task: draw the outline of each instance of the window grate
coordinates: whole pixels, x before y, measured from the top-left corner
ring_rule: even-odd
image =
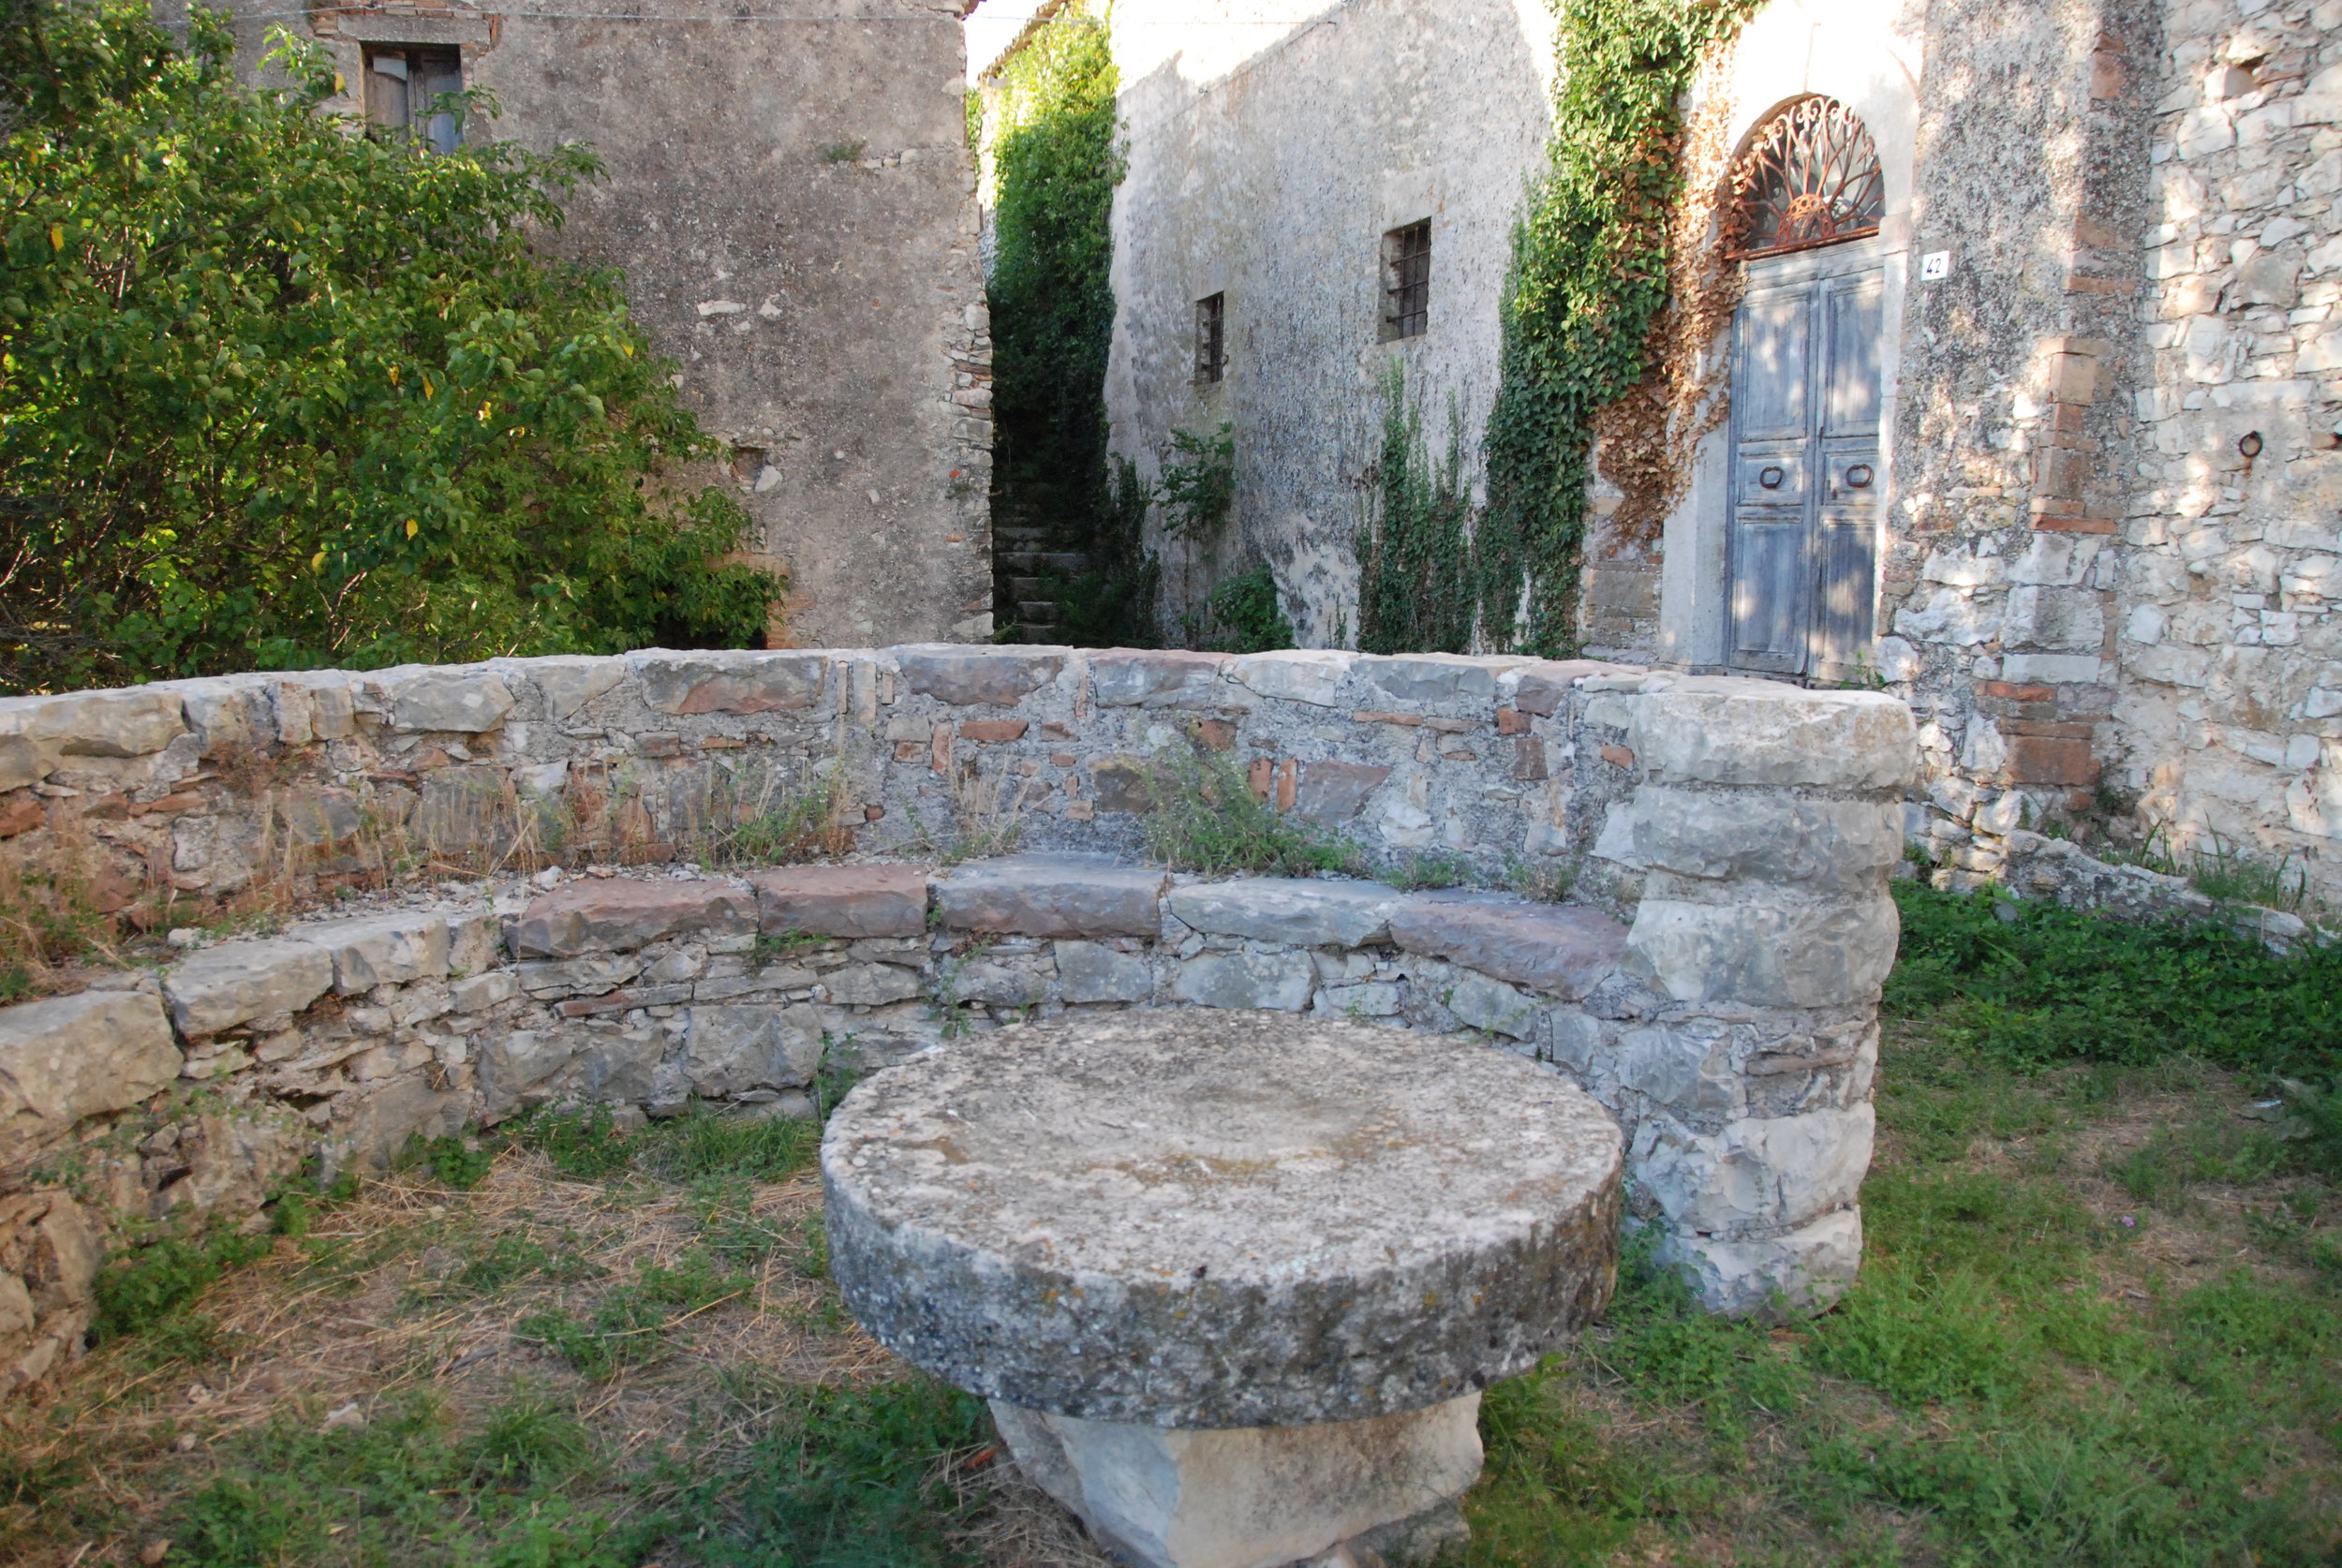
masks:
[[[1387,231],[1383,240],[1383,306],[1381,338],[1386,341],[1419,336],[1427,331],[1431,233],[1429,219]]]
[[[1226,366],[1225,339],[1225,295],[1223,291],[1195,302],[1194,381],[1199,384],[1218,383],[1223,381]]]
[[[365,52],[364,95],[366,117],[375,124],[388,127],[408,129],[441,153],[452,152],[463,140],[462,115],[435,110],[435,101],[444,95],[465,90],[460,52],[456,48],[405,45],[369,46]]]

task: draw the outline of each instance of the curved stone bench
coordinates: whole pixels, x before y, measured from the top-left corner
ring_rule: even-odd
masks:
[[[1611,1116],[1551,1071],[1464,1043],[1356,1022],[1190,1013],[1094,1017],[1001,1031],[882,1072],[855,1089],[830,1120],[822,1159],[833,1269],[850,1309],[875,1337],[905,1358],[987,1398],[1021,1466],[1113,1547],[1156,1568],[1275,1568],[1376,1531],[1429,1543],[1479,1470],[1478,1389],[1527,1368],[1600,1310],[1613,1283],[1623,1139]]]

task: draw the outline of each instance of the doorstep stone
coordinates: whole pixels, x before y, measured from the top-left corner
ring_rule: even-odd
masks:
[[[842,939],[923,936],[926,930],[927,876],[924,867],[911,865],[858,865],[791,867],[763,873],[749,879],[757,897],[759,928],[766,934],[802,933]]]
[[[662,939],[700,935],[714,937],[753,936],[757,928],[757,895],[719,880],[646,880],[593,878],[570,882],[533,900],[511,934],[515,955],[526,959],[571,957],[590,953],[630,952]]]
[[[1408,951],[1448,959],[1490,976],[1566,999],[1579,999],[1617,968],[1626,947],[1627,929],[1601,911],[1581,906],[1556,906],[1500,895],[1432,893],[1405,898],[1391,912],[1391,932],[1398,945]]]

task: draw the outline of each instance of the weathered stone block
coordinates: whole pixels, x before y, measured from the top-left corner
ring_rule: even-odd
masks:
[[[1238,954],[1197,957],[1180,965],[1174,977],[1173,993],[1177,999],[1210,1008],[1300,1012],[1307,1007],[1315,978],[1314,968],[1305,954]]]
[[[619,687],[629,671],[629,660],[619,657],[554,656],[497,662],[515,670],[542,693],[548,716],[557,720],[571,718],[588,703]]]
[[[643,880],[612,877],[571,881],[535,899],[521,917],[511,937],[514,954],[524,958],[562,957],[597,952],[630,951],[657,940],[686,936],[753,936],[757,928],[757,894],[715,879]]]
[[[704,1098],[720,1098],[758,1089],[793,1088],[809,1083],[820,1067],[823,1048],[822,1021],[813,1006],[699,1006],[691,1011],[684,1067],[693,1091]]]
[[[1695,903],[1648,896],[1639,904],[1626,945],[1634,969],[1669,998],[1683,1002],[1731,1000],[1760,1006],[1819,1007],[1875,1000],[1895,959],[1900,913],[1883,892],[1857,901]]]
[[[1100,706],[1168,706],[1208,705],[1215,701],[1232,701],[1220,677],[1232,655],[1178,650],[1134,652],[1117,650],[1093,654],[1089,660],[1092,692]]]
[[[295,926],[288,935],[327,952],[334,963],[334,989],[341,995],[354,995],[384,984],[403,984],[420,979],[443,977],[448,973],[451,942],[449,925],[443,917],[425,913],[397,913]]]
[[[0,791],[22,789],[39,781],[52,771],[41,757],[38,747],[29,738],[20,733],[0,734]]]
[[[828,1000],[838,1005],[875,1006],[912,999],[921,994],[920,978],[915,970],[889,964],[864,964],[832,971],[824,980]]]
[[[599,996],[627,983],[641,971],[641,959],[632,953],[543,962],[522,962],[515,967],[518,984],[534,998],[552,999],[573,996]]]
[[[1065,655],[997,651],[951,651],[916,647],[897,653],[897,663],[910,690],[957,706],[1014,706],[1035,689],[1055,679],[1064,667]]]
[[[1531,998],[1500,982],[1476,973],[1454,973],[1438,990],[1437,1000],[1466,1025],[1520,1041],[1532,1037],[1543,1007]]]
[[[1499,682],[1500,692],[1509,684],[1514,706],[1522,712],[1549,717],[1563,708],[1579,679],[1591,675],[1619,676],[1644,673],[1638,668],[1589,659],[1539,661],[1522,667],[1515,676]]]
[[[1774,1237],[1736,1241],[1680,1232],[1664,1232],[1653,1256],[1660,1265],[1688,1269],[1696,1294],[1707,1310],[1730,1316],[1768,1318],[1809,1315],[1828,1308],[1854,1283],[1861,1258],[1862,1230],[1859,1207],[1846,1207]]]
[[[1068,1003],[1133,1002],[1145,1001],[1152,992],[1152,971],[1144,958],[1092,942],[1062,939],[1054,945],[1061,999]]]
[[[1493,700],[1500,667],[1490,660],[1453,655],[1427,654],[1387,658],[1362,658],[1356,666],[1358,673],[1389,696],[1407,701],[1430,703],[1484,702]]]
[[[1617,967],[1626,943],[1626,929],[1600,911],[1585,907],[1547,905],[1497,895],[1432,894],[1405,897],[1393,910],[1390,929],[1398,945],[1408,951],[1446,958],[1500,979],[1572,1000],[1583,996]]]
[[[1047,981],[1032,971],[998,964],[970,962],[950,972],[949,999],[955,1002],[976,1002],[993,1006],[1022,1007],[1037,1004],[1046,997]]]
[[[744,715],[810,708],[820,695],[827,657],[818,653],[771,652],[717,652],[701,654],[645,653],[633,656],[633,666],[647,705],[657,712],[677,715],[721,713]]]
[[[1159,902],[1166,873],[1120,865],[1105,856],[1034,855],[971,863],[934,882],[934,895],[946,927],[1042,937],[1155,936],[1161,927]]]
[[[749,879],[757,898],[759,928],[770,935],[796,931],[836,938],[915,937],[926,933],[927,878],[923,866],[859,865],[792,867],[763,873]]]
[[[1870,1161],[1875,1131],[1875,1109],[1865,1102],[1845,1109],[1822,1109],[1793,1117],[1736,1119],[1712,1135],[1690,1132],[1665,1116],[1649,1118],[1639,1127],[1629,1155],[1629,1178],[1656,1204],[1676,1230],[1729,1237],[1798,1226],[1855,1201]]]
[[[183,1033],[192,1036],[210,1034],[266,1014],[298,1013],[325,993],[334,984],[334,963],[330,953],[302,940],[231,941],[200,952],[172,967],[163,984],[175,1023]]]
[[[1355,947],[1389,940],[1390,910],[1403,895],[1395,889],[1380,883],[1266,878],[1175,887],[1166,899],[1173,915],[1197,930],[1300,946],[1334,945]]]
[[[1881,692],[1807,690],[1771,681],[1721,677],[1681,678],[1665,691],[1642,693],[1632,699],[1628,747],[1657,782],[1793,786],[1867,791],[1902,789],[1917,776],[1916,731],[1908,706]]]
[[[1237,658],[1228,668],[1233,680],[1262,696],[1329,707],[1339,705],[1341,685],[1360,655],[1338,650],[1283,650]]]
[[[1902,856],[1904,840],[1900,803],[1801,798],[1783,793],[1741,791],[1726,793],[1644,785],[1625,807],[1613,807],[1612,822],[1623,808],[1631,820],[1632,864],[1708,880],[1746,880],[1807,885],[1834,892],[1871,892]]]
[[[520,1108],[523,1095],[565,1067],[575,1053],[578,1038],[571,1029],[497,1031],[485,1036],[477,1061],[480,1117],[488,1122],[499,1120]]]
[[[1316,1015],[1366,1019],[1396,1016],[1401,1012],[1402,1000],[1400,987],[1394,983],[1370,982],[1356,984],[1322,984],[1312,999],[1310,1012]]]
[[[13,1165],[41,1145],[70,1133],[82,1118],[131,1106],[176,1079],[183,1061],[158,999],[146,991],[93,991],[0,1009],[0,1165]]]
[[[469,1014],[486,1011],[519,995],[520,988],[516,976],[499,969],[456,980],[450,988],[450,1001],[452,1010],[460,1013]]]
[[[458,1133],[465,1124],[473,1106],[473,1094],[459,1087],[438,1088],[422,1072],[407,1072],[392,1078],[356,1099],[349,1108],[350,1119],[342,1150],[348,1162],[378,1172],[416,1136],[428,1140]]]
[[[1091,784],[1097,810],[1119,814],[1143,814],[1152,810],[1151,774],[1146,760],[1130,758],[1108,758],[1092,764]]]
[[[1480,1397],[1476,1392],[1429,1408],[1369,1420],[1280,1427],[1186,1429],[1083,1420],[992,1402],[995,1421],[1026,1475],[1085,1522],[1092,1534],[1124,1559],[1146,1568],[1251,1568],[1308,1561],[1381,1527],[1430,1511],[1463,1494],[1478,1477],[1483,1457],[1476,1423]]]
[[[167,688],[135,688],[26,700],[21,732],[44,748],[67,757],[135,758],[160,751],[186,730],[180,694]]]
[[[499,727],[515,705],[515,697],[500,677],[489,672],[433,671],[401,678],[393,673],[383,678],[395,725],[404,731],[483,732]]]
[[[422,777],[413,821],[417,836],[432,850],[458,851],[502,846],[511,833],[511,781],[503,769],[488,765],[462,765],[438,768]]]
[[[1294,807],[1303,818],[1328,823],[1345,821],[1356,816],[1369,796],[1391,775],[1388,767],[1322,760],[1302,764]]]

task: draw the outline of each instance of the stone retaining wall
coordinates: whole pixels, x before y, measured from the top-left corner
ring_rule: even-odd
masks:
[[[350,674],[245,677],[0,703],[0,765],[13,769],[16,854],[101,853],[119,879],[211,894],[278,880],[304,895],[359,880],[373,859],[470,856],[478,874],[353,895],[330,916],[195,948],[162,969],[99,973],[86,991],[0,1010],[0,1290],[1,1380],[36,1378],[82,1340],[100,1238],[154,1220],[251,1222],[286,1186],[553,1101],[609,1103],[625,1118],[675,1115],[701,1102],[726,1114],[809,1116],[818,1072],[880,1066],[969,1031],[1071,1010],[1180,1006],[1304,1010],[1481,1034],[1579,1078],[1626,1125],[1636,1206],[1723,1311],[1814,1305],[1843,1290],[1858,1260],[1878,990],[1895,952],[1887,885],[1916,754],[1908,711],[1885,696],[1515,659],[910,648],[831,654],[658,654]],[[1369,853],[1438,850],[1492,878],[1541,858],[1576,869],[1576,904],[1332,879],[1204,880],[1140,864],[1152,753],[1189,746],[1231,752],[1266,800],[1343,830]],[[760,870],[691,861],[806,789],[852,827],[852,860]],[[1015,828],[1024,853],[952,862]]]

